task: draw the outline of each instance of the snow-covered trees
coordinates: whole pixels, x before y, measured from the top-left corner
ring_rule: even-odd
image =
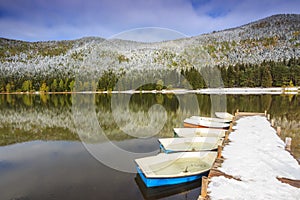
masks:
[[[270,69],[273,81],[272,86],[280,86],[288,84],[291,80],[294,85],[300,85],[297,76],[299,62],[295,62],[300,56],[300,15],[276,15],[240,27],[184,39],[154,43],[142,43],[115,39],[109,40],[98,38],[86,38],[70,41],[28,42],[0,39],[0,92],[7,91],[15,91],[40,90],[44,82],[50,91],[70,91],[74,86],[75,80],[80,76],[88,76],[100,82],[97,89],[104,89],[111,88],[119,75],[123,74],[132,75],[133,81],[138,79],[135,75],[152,72],[156,77],[161,76],[161,72],[167,70],[187,71],[193,68],[197,69],[201,67],[213,67],[217,66],[224,67],[223,74],[240,65],[249,66],[246,70],[239,71],[234,77],[224,77],[229,86],[241,85],[252,86],[246,84],[245,73],[251,76],[250,68],[266,62],[282,63],[289,67],[287,71],[290,75],[288,79],[280,82],[280,75],[276,73],[275,67]],[[285,74],[281,77],[286,79],[286,69],[280,68]],[[268,72],[263,71],[266,76],[271,77]],[[270,81],[266,82],[261,85],[270,85]],[[28,82],[24,81],[31,81],[31,85],[28,89]],[[231,76],[234,71],[226,74]],[[108,72],[110,77],[106,77]],[[133,75],[136,71],[140,72]]]

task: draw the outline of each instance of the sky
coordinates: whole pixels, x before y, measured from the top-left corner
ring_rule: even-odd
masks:
[[[236,27],[275,14],[300,13],[300,0],[189,0],[0,0],[0,37],[29,41],[68,40],[91,36],[110,38],[118,36],[123,37],[125,33],[132,32],[131,36],[126,39],[134,39],[138,40],[138,34],[146,34],[143,38],[156,40],[181,37],[186,36],[194,36],[219,30]],[[170,31],[175,34],[166,34],[165,31]]]

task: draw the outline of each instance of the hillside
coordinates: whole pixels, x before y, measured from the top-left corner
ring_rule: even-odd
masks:
[[[279,86],[281,82],[274,82],[276,68],[272,68],[272,63],[278,63],[285,65],[289,78],[291,73],[296,74],[292,79],[282,81],[282,86],[291,83],[295,85],[300,85],[299,59],[300,55],[300,15],[290,14],[288,15],[276,15],[238,27],[193,37],[157,43],[142,43],[114,39],[110,40],[92,37],[69,41],[29,42],[0,38],[0,92],[18,90],[39,90],[51,91],[51,83],[55,89],[62,86],[54,91],[72,90],[72,82],[77,74],[91,74],[98,79],[107,76],[105,80],[102,80],[103,90],[111,87],[114,83],[108,83],[106,79],[117,80],[120,76],[136,71],[141,72],[150,71],[155,75],[157,71],[173,69],[185,76],[194,71],[188,71],[194,68],[211,68],[217,66],[225,68],[223,79],[230,77],[228,70],[232,67],[233,72],[237,72],[236,65],[240,68],[259,66],[266,62],[271,68],[265,74],[271,73],[273,80],[273,86]],[[231,85],[224,84],[229,87],[238,85],[235,80]],[[24,81],[28,81],[28,87],[22,88]],[[256,70],[263,76],[262,68]],[[292,70],[291,65],[296,66]]]

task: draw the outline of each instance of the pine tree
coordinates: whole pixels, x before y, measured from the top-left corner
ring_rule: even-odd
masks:
[[[227,69],[227,74],[226,72],[227,76],[227,86],[230,87],[234,87],[235,85],[235,73],[232,65],[230,65]]]
[[[11,92],[11,85],[12,84],[8,83],[5,88],[7,93]]]
[[[43,82],[40,88],[40,92],[49,92],[49,88],[45,82]]]
[[[70,91],[73,91],[75,85],[75,81],[73,79],[69,84]]]
[[[28,92],[32,90],[32,82],[29,80],[27,80],[23,82],[22,86],[21,91],[26,92]]]
[[[57,81],[58,80],[54,79],[50,87],[51,91],[52,92],[56,92],[57,90],[57,85],[58,87]]]
[[[63,92],[64,90],[64,81],[61,79],[59,83],[58,90],[59,92]]]
[[[270,67],[268,64],[267,66],[263,66],[262,68],[261,79],[261,86],[264,87],[271,87],[272,85],[272,77],[270,69]]]

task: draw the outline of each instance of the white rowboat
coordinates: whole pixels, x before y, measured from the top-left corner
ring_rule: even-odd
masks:
[[[213,137],[192,137],[190,138],[163,138],[159,139],[159,141],[161,145],[162,150],[166,153],[183,152],[203,151],[207,151],[216,150],[220,144],[221,146],[222,144],[224,139],[223,138]]]
[[[225,123],[229,123],[233,120],[225,119],[218,118],[206,117],[197,116],[193,116],[190,118],[195,119],[201,121],[201,120],[206,121],[212,122]]]
[[[212,122],[203,120],[199,120],[192,118],[188,118],[184,120],[184,127],[189,128],[211,128],[224,129],[228,129],[230,125],[231,124],[226,123]]]
[[[223,119],[231,120],[231,122],[234,116],[231,114],[227,112],[215,112],[216,117]]]
[[[222,129],[203,128],[202,128],[175,128],[173,129],[175,134],[180,137],[225,137],[226,130]]]

